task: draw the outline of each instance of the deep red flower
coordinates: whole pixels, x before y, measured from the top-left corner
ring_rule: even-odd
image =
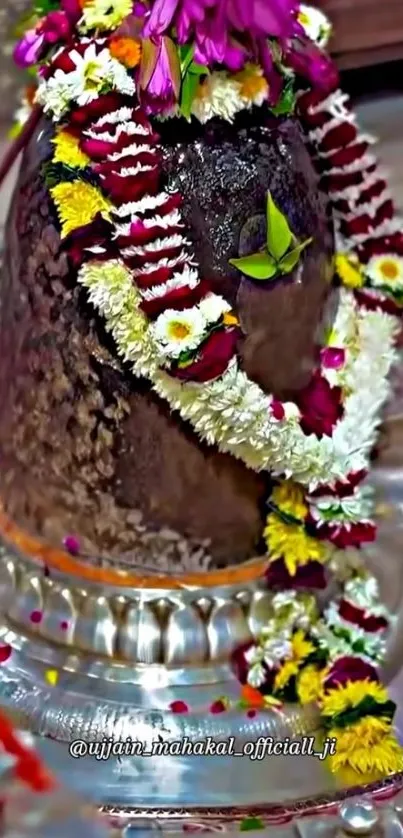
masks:
[[[357,138],[357,128],[353,123],[346,121],[338,123],[338,125],[327,132],[320,143],[320,152],[328,152],[340,149],[349,144],[354,142]]]
[[[354,294],[358,303],[364,308],[370,311],[382,311],[388,314],[400,317],[402,316],[403,310],[393,299],[385,296],[376,296],[365,291],[355,290]]]
[[[320,354],[322,366],[327,369],[340,369],[345,363],[345,358],[346,354],[344,349],[332,347],[326,347],[321,350],[321,354]]]
[[[285,410],[283,405],[281,401],[273,399],[270,405],[270,409],[271,413],[276,420],[281,421],[285,416]]]
[[[350,525],[336,524],[337,525],[328,524],[324,524],[320,527],[316,521],[317,533],[317,537],[322,540],[330,541],[335,546],[340,549],[345,549],[349,547],[359,548],[366,543],[372,543],[376,540],[377,528],[373,523],[354,523]]]
[[[246,653],[256,644],[252,640],[239,646],[233,653],[231,657],[231,666],[234,673],[242,685],[246,685],[248,674],[250,669],[250,665],[246,658]],[[266,679],[263,684],[259,686],[259,692],[265,695],[269,694],[272,692],[276,671],[275,669],[270,669],[266,664],[262,664],[266,675]]]
[[[191,381],[200,383],[204,383],[220,377],[226,370],[231,360],[235,354],[237,344],[240,334],[240,330],[236,328],[229,329],[221,329],[211,334],[201,350],[199,359],[189,366],[185,368],[171,371],[171,374],[184,381]]]
[[[322,162],[325,169],[340,168],[350,165],[363,157],[369,149],[369,143],[365,141],[360,141],[346,148],[340,149],[334,152]]]
[[[311,497],[321,497],[331,495],[341,498],[347,497],[352,495],[359,484],[367,477],[368,471],[364,469],[358,471],[349,473],[345,481],[337,481],[333,486],[327,485],[320,486],[319,488],[311,492]]]
[[[181,288],[174,289],[162,297],[156,297],[149,301],[142,300],[141,308],[146,315],[150,318],[155,318],[165,310],[170,308],[181,311],[192,307],[202,300],[210,290],[207,283],[200,282],[196,287],[192,288],[185,286]]]
[[[184,701],[180,700],[175,700],[177,701],[173,701],[169,706],[169,709],[175,714],[185,714],[189,712],[189,708],[188,706]]]
[[[349,681],[353,682],[363,680],[379,681],[378,675],[376,669],[371,665],[367,663],[360,658],[352,656],[344,656],[335,661],[325,681],[325,690],[328,691],[339,686],[343,686]]]
[[[160,176],[160,171],[158,165],[153,169],[145,173],[134,176],[121,176],[113,174],[106,176],[102,183],[104,189],[118,206],[124,203],[137,200],[147,194],[155,195],[158,189]]]
[[[367,632],[377,632],[386,629],[389,624],[385,617],[369,615],[364,609],[358,607],[347,600],[342,599],[339,604],[339,614],[346,621],[358,626]]]
[[[338,387],[332,387],[326,379],[317,371],[313,376],[308,386],[301,391],[296,398],[296,402],[301,412],[301,426],[305,434],[315,434],[320,439],[324,435],[331,436],[334,426],[343,415],[342,396],[342,390]]]
[[[323,565],[316,561],[310,561],[305,565],[298,568],[295,576],[291,576],[282,558],[269,564],[265,573],[265,577],[269,588],[274,589],[288,590],[293,589],[308,589],[323,590],[327,584],[326,573]]]
[[[358,255],[362,263],[365,264],[374,256],[383,255],[389,253],[394,253],[403,257],[403,233],[398,232],[390,236],[385,236],[373,239],[370,239],[358,248]]]
[[[69,121],[74,124],[82,126],[88,126],[106,114],[111,113],[123,107],[133,107],[133,103],[132,99],[117,92],[111,92],[100,96],[96,99],[84,106],[77,107],[70,112]]]
[[[210,709],[210,713],[214,714],[215,715],[220,714],[227,711],[227,707],[224,701],[220,699],[218,699],[211,704]]]
[[[91,223],[74,231],[66,238],[65,245],[68,251],[69,258],[75,267],[80,267],[84,260],[93,258],[88,249],[95,246],[100,246],[105,248],[105,255],[97,254],[97,260],[101,261],[108,259],[117,258],[119,254],[115,243],[112,238],[112,226],[99,213]]]

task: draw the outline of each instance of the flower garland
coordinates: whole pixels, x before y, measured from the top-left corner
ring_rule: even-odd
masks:
[[[353,574],[341,597],[319,618],[314,598],[297,590],[324,588],[340,548],[357,547],[375,538],[371,499],[363,485],[388,389],[387,376],[396,357],[394,348],[403,298],[403,234],[385,183],[369,150],[370,140],[361,135],[337,85],[334,70],[307,35],[322,45],[330,33],[324,17],[285,0],[273,32],[256,14],[255,3],[247,4],[242,22],[231,1],[227,4],[228,26],[218,30],[214,55],[209,53],[215,38],[207,32],[222,4],[216,0],[209,19],[194,21],[189,4],[156,0],[150,8],[124,0],[59,0],[19,44],[15,55],[20,64],[41,62],[36,101],[55,122],[54,153],[45,173],[60,222],[61,234],[81,283],[114,339],[119,354],[136,375],[148,378],[157,393],[208,442],[244,461],[251,469],[270,472],[274,482],[264,534],[268,552],[267,583],[279,592],[273,602],[275,616],[258,643],[238,651],[235,662],[241,681],[268,704],[284,700],[315,701],[320,707],[324,726],[339,743],[331,768],[390,772],[401,766],[401,752],[391,732],[393,709],[373,667],[381,659],[391,618],[379,608],[374,591],[368,605],[369,580]],[[181,196],[161,189],[158,141],[149,117],[168,118],[179,114],[205,122],[216,116],[232,121],[240,110],[266,106],[276,115],[294,110],[296,79],[305,76],[317,83],[298,97],[297,108],[325,188],[330,195],[341,247],[335,263],[336,281],[341,287],[337,318],[321,352],[319,365],[308,387],[295,400],[282,403],[262,391],[241,369],[237,356],[239,322],[231,307],[202,280],[181,217]],[[248,23],[259,34],[259,64],[237,37]]]
[[[238,649],[233,657],[234,670],[244,686],[242,694],[245,706],[261,708],[275,706],[275,702],[298,701],[303,705],[316,704],[321,714],[322,728],[330,739],[336,739],[336,752],[328,757],[330,769],[347,781],[364,782],[401,770],[403,766],[403,753],[391,727],[396,706],[389,699],[386,690],[380,682],[376,666],[383,659],[387,634],[395,620],[378,602],[378,593],[376,581],[366,574],[350,578],[338,599],[320,617],[314,596],[293,591],[278,593],[273,600],[273,617],[256,643],[251,643]]]

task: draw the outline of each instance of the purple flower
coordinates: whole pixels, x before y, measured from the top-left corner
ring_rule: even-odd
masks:
[[[293,42],[288,44],[285,51],[285,58],[286,62],[294,71],[298,75],[308,80],[313,87],[324,94],[327,94],[335,90],[338,84],[338,71],[333,61],[324,53],[307,37],[299,38],[297,43]]]
[[[27,68],[37,63],[44,43],[44,35],[36,30],[32,29],[27,31],[17,44],[13,54],[14,60],[17,65],[22,68]]]
[[[345,363],[345,349],[340,348],[327,347],[321,350],[321,358],[322,364],[325,368],[330,369],[340,369]]]
[[[239,69],[256,51],[258,40],[270,37],[278,37],[284,40],[290,39],[301,31],[296,15],[298,3],[294,0],[218,0],[155,0],[144,31],[145,37],[154,38],[168,32],[171,27],[175,28],[180,43],[186,43],[193,40],[195,44],[195,58],[200,63],[210,65],[216,63],[222,64],[233,70]],[[249,47],[248,51],[237,42],[240,35],[245,41],[245,32],[249,37]]]
[[[49,13],[44,20],[41,26],[41,30],[47,43],[53,44],[67,40],[72,32],[72,23],[67,14],[63,11],[55,11]]]
[[[146,110],[154,112],[166,110],[174,106],[177,100],[168,46],[170,40],[164,37],[159,37],[154,43],[158,50],[158,54],[153,72],[142,97],[142,103]]]
[[[62,11],[66,14],[70,22],[74,24],[78,22],[82,15],[82,8],[80,4],[79,0],[61,0],[61,7]]]

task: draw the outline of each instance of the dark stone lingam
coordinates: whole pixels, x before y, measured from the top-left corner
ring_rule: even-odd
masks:
[[[26,151],[7,229],[5,262],[1,284],[0,339],[0,495],[8,514],[20,525],[57,546],[68,532],[78,533],[83,550],[99,564],[120,564],[172,571],[206,569],[242,562],[259,552],[267,487],[265,478],[248,470],[242,463],[201,443],[191,429],[154,394],[147,382],[137,380],[120,362],[99,318],[88,304],[61,247],[55,215],[43,179],[41,165],[50,155],[49,128],[45,123]],[[261,111],[241,116],[232,126],[217,120],[202,128],[171,121],[158,126],[163,148],[163,168],[168,190],[180,189],[184,199],[183,214],[203,276],[235,306],[244,332],[238,349],[243,367],[253,380],[278,397],[290,396],[309,381],[325,324],[332,316],[335,302],[330,290],[333,241],[325,197],[319,193],[313,167],[295,120],[274,120]],[[263,241],[266,194],[269,189],[298,238],[314,237],[295,273],[274,283],[256,284],[229,266],[229,259],[255,250]]]

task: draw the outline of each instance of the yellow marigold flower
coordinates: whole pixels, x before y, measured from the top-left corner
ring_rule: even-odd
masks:
[[[329,551],[325,543],[308,535],[303,526],[295,524],[288,524],[281,520],[277,514],[273,513],[267,517],[267,525],[264,531],[264,537],[267,545],[270,562],[283,558],[289,574],[295,576],[298,568],[313,560],[323,563],[328,559]]]
[[[141,45],[139,41],[132,38],[123,37],[121,38],[113,38],[109,45],[109,49],[112,56],[129,69],[134,69],[140,63],[141,55]]]
[[[403,752],[401,747],[391,731],[390,722],[376,717],[368,716],[344,729],[336,728],[330,730],[328,736],[337,740],[336,751],[335,755],[329,757],[330,768],[335,773],[342,772],[349,768],[361,775],[382,775],[383,777],[402,770],[403,766]]]
[[[66,182],[58,184],[50,190],[53,199],[56,205],[60,221],[62,225],[62,236],[65,237],[75,230],[91,223],[97,214],[101,213],[104,218],[110,220],[111,204],[97,188],[88,183],[77,180],[70,183]]]
[[[127,17],[131,14],[133,6],[133,0],[86,0],[83,6],[83,20],[79,28],[85,31],[94,29],[103,30],[115,30],[123,21]]]
[[[388,700],[388,695],[387,691],[383,685],[377,682],[366,679],[363,681],[348,682],[344,686],[340,685],[324,696],[322,706],[322,714],[330,717],[342,713],[351,708],[357,707],[365,698],[373,698],[378,704],[385,704]]]
[[[79,148],[79,139],[67,131],[61,130],[52,141],[55,148],[55,153],[53,159],[53,163],[61,163],[74,168],[84,168],[89,164],[90,158]]]
[[[305,497],[303,488],[298,484],[290,480],[285,480],[275,488],[271,497],[272,502],[280,509],[300,520],[304,520],[308,512],[308,508],[305,502]]]
[[[278,692],[285,688],[293,676],[297,675],[299,668],[298,664],[295,660],[290,660],[285,662],[281,668],[276,675],[274,683],[274,688],[275,692]]]
[[[335,265],[336,272],[344,286],[351,288],[359,288],[363,286],[364,282],[364,277],[361,265],[360,264],[358,258],[353,255],[347,255],[342,253],[336,254]]]
[[[309,665],[302,670],[298,678],[297,685],[297,693],[299,701],[302,705],[313,703],[317,703],[321,701],[323,693],[323,686],[326,670],[321,670],[313,665]]]

